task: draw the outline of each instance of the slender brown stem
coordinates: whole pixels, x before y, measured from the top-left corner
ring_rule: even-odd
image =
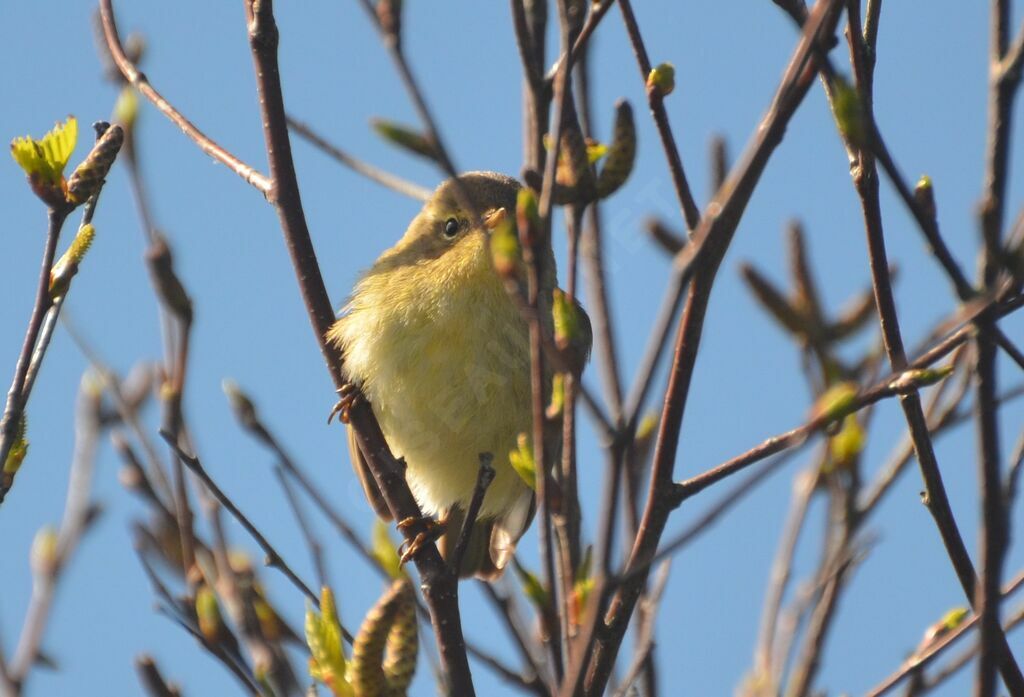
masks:
[[[609,300],[608,281],[604,263],[604,244],[600,201],[595,201],[585,212],[580,247],[586,281],[586,290],[594,332],[596,352],[607,402],[611,411],[612,419],[616,422],[622,418],[623,399],[621,374],[615,340],[614,324]],[[589,50],[584,49],[579,55],[576,73],[580,123],[585,136],[593,137]]]
[[[76,407],[74,454],[70,469],[66,502],[60,527],[56,533],[56,543],[52,558],[33,560],[35,576],[32,593],[20,637],[9,667],[10,682],[16,686],[15,695],[20,694],[30,671],[36,663],[60,578],[74,552],[96,518],[97,512],[91,499],[93,478],[100,427],[98,419],[98,398],[84,386],[80,391]]]
[[[645,568],[650,567],[679,552],[708,530],[725,514],[735,509],[736,504],[770,476],[779,470],[801,451],[802,446],[797,446],[790,450],[780,453],[763,467],[752,473],[719,499],[689,525],[674,536],[661,543],[656,554],[649,561],[634,563],[617,581],[621,583],[627,581]]]
[[[290,508],[299,526],[303,537],[309,550],[311,559],[317,576],[318,585],[322,587],[328,585],[326,570],[323,557],[323,548],[314,533],[296,493],[283,467],[279,465],[274,468],[275,476],[284,492]]]
[[[176,456],[203,484],[217,500],[239,523],[261,548],[266,556],[265,564],[277,569],[311,602],[319,608],[319,597],[302,581],[260,531],[220,488],[205,469],[196,455],[185,452],[171,434],[162,430],[161,435],[173,450]]]
[[[70,211],[65,208],[57,209],[51,208],[48,213],[48,227],[45,241],[42,261],[33,308],[8,394],[2,418],[0,418],[0,468],[2,468],[14,443],[14,438],[29,397],[24,390],[32,357],[46,314],[53,302],[49,289],[51,270],[61,229]],[[9,484],[0,483],[0,503],[2,503]]]
[[[650,558],[655,552],[669,514],[674,508],[671,481],[682,420],[703,326],[703,321],[715,275],[752,193],[772,153],[781,141],[787,124],[809,89],[814,76],[806,70],[813,62],[820,40],[833,33],[839,14],[839,4],[831,0],[820,0],[813,10],[771,106],[745,155],[712,203],[719,215],[703,218],[693,237],[693,241],[681,254],[692,252],[691,260],[706,248],[707,258],[698,271],[691,288],[677,337],[675,360],[672,365],[651,473],[650,490],[639,533],[630,556],[630,565]],[[634,608],[647,577],[646,570],[619,587],[594,642],[594,652],[587,662],[583,694],[593,697],[603,692]]]
[[[936,641],[917,651],[908,659],[892,674],[866,693],[865,697],[881,697],[894,689],[904,679],[925,667],[940,654],[958,639],[963,636],[978,623],[978,615],[973,615],[955,629]],[[1007,597],[1024,585],[1024,572],[1021,572],[1002,589],[1003,596]]]
[[[481,582],[481,589],[494,607],[498,616],[506,626],[509,634],[520,655],[533,673],[535,681],[538,686],[538,693],[550,696],[557,693],[555,686],[550,683],[551,677],[545,667],[542,658],[537,655],[540,651],[535,651],[535,642],[524,627],[515,602],[515,595],[499,591],[493,583]]]
[[[893,370],[903,370],[907,364],[890,278],[879,198],[879,186],[874,154],[848,141],[847,146],[853,160],[851,172],[863,209],[869,257],[875,296],[886,353]],[[919,396],[915,390],[901,397],[901,406],[908,424],[926,491],[926,504],[934,519],[960,583],[973,606],[978,607],[978,584],[974,568],[950,506]],[[860,29],[859,1],[848,0],[850,21],[849,44],[859,98],[865,113],[872,114],[873,59],[867,56],[873,54],[864,43]],[[995,642],[1004,679],[1010,691],[1024,693],[1024,679],[996,620],[994,628],[988,620],[989,638]]]
[[[654,649],[655,642],[654,638],[655,622],[658,607],[669,577],[670,563],[666,561],[659,568],[652,588],[644,600],[645,605],[643,622],[637,632],[637,645],[634,659],[615,693],[615,697],[626,697],[635,683],[650,664],[649,660]]]
[[[145,533],[140,522],[134,525],[136,555],[153,590],[163,603],[157,606],[157,610],[196,639],[202,647],[226,667],[250,694],[260,697],[261,691],[252,674],[252,670],[237,651],[231,652],[219,643],[210,642],[198,628],[194,611],[176,598],[161,580],[147,558],[143,550],[144,545],[139,541]]]
[[[151,656],[144,654],[137,657],[135,661],[136,670],[141,684],[149,697],[180,697],[180,693],[174,685],[166,682],[160,672],[155,661]]]
[[[915,697],[919,697],[936,689],[975,659],[979,651],[979,644],[976,645],[962,652],[951,660],[933,675],[923,678],[920,685],[916,687]],[[1014,629],[1024,623],[1024,607],[1020,607],[1003,623],[1003,631],[1008,634]]]
[[[832,558],[827,558],[822,568],[824,582],[817,601],[811,614],[807,629],[803,638],[802,650],[785,693],[794,697],[805,697],[810,694],[814,680],[820,667],[821,656],[827,634],[838,607],[842,587],[854,561],[848,537],[850,531],[848,526],[844,525],[842,535],[844,539],[839,542]]]
[[[132,62],[125,53],[118,32],[112,6],[112,0],[100,0],[100,16],[108,49],[115,65],[126,81],[134,87],[174,123],[207,154],[228,167],[248,183],[268,197],[271,191],[272,184],[270,179],[233,155],[206,135],[183,115],[152,86],[146,77]]]
[[[863,497],[858,507],[863,517],[874,511],[910,463],[914,456],[913,444],[908,434],[902,438],[895,451],[879,469],[879,473]],[[960,382],[953,396],[942,405],[945,389],[950,381],[943,381],[930,397],[925,409],[929,429],[934,438],[955,423],[955,416],[966,395],[968,378],[964,377]]]
[[[246,11],[272,183],[269,199],[277,211],[306,307],[318,342],[337,388],[345,384],[340,353],[326,338],[327,331],[334,322],[334,315],[320,272],[304,215],[291,152],[277,56],[279,37],[270,0],[246,0]],[[416,559],[440,654],[442,667],[450,691],[469,696],[475,694],[462,631],[458,599],[457,577],[450,573],[435,545],[423,545]],[[350,424],[355,430],[358,444],[396,520],[422,519],[422,513],[405,479],[404,464],[394,459],[368,403],[363,401],[350,411]],[[411,525],[403,529],[410,542],[423,531],[422,526]],[[403,78],[414,95],[419,95],[407,70],[401,70]],[[415,99],[425,121],[431,124],[422,99]],[[396,45],[392,47],[401,68],[404,64]],[[444,151],[435,131],[430,129],[438,149]]]
[[[646,89],[649,106],[660,137],[679,202],[683,219],[690,230],[696,230],[700,222],[700,211],[696,204],[689,186],[664,104],[664,96],[659,89]],[[617,0],[628,35],[636,57],[642,80],[646,83],[652,68],[632,7],[630,0]]]
[[[771,569],[770,580],[765,597],[758,642],[755,653],[754,668],[757,678],[776,691],[779,686],[780,676],[774,673],[774,641],[782,603],[793,571],[793,561],[812,497],[818,482],[819,471],[805,470],[794,479],[789,511]]]
[[[198,627],[186,620],[183,612],[178,608],[173,609],[166,605],[157,606],[157,612],[164,615],[194,638],[202,646],[225,666],[240,683],[247,693],[255,697],[262,697],[264,692],[252,674],[251,669],[222,646],[207,640]]]
[[[711,485],[758,461],[786,449],[802,444],[812,435],[824,429],[838,418],[824,412],[795,428],[767,439],[757,446],[713,468],[677,484],[676,495],[680,503]],[[898,396],[902,398],[916,393],[922,383],[927,384],[932,378],[919,375],[911,371],[898,374],[893,374],[858,394],[851,404],[849,413],[853,413],[886,398]]]
[[[1001,579],[1009,542],[1000,463],[1000,435],[996,397],[997,387],[996,361],[997,349],[994,322],[984,321],[978,324],[975,369],[977,393],[975,410],[979,449],[979,476],[981,487],[983,528],[981,534],[980,554],[981,576],[975,603],[980,619],[980,649],[975,694],[981,697],[993,697],[997,687],[997,669],[1005,636],[1000,623]],[[983,245],[980,280],[984,288],[992,288],[1000,273],[1007,183],[1009,178],[1010,138],[1013,106],[1018,84],[1005,79],[1001,67],[1008,51],[1010,16],[1010,2],[1006,0],[991,0],[990,68],[984,192],[980,208]],[[1003,674],[1008,690],[1024,694],[1024,679],[1018,670],[1013,682]]]
[[[429,189],[422,187],[360,160],[342,150],[325,139],[305,123],[289,116],[287,122],[290,129],[311,144],[341,164],[377,183],[398,193],[420,201],[426,201],[432,193]]]
[[[982,325],[977,336],[975,371],[976,382],[975,419],[977,426],[979,453],[978,467],[981,486],[983,528],[981,532],[980,558],[981,578],[977,590],[976,607],[980,608],[980,654],[976,695],[994,697],[997,684],[997,668],[999,663],[1000,639],[1006,639],[1000,624],[1001,580],[1008,546],[1007,513],[1004,507],[1004,494],[1001,476],[998,415],[996,392],[996,345],[992,340],[992,332]]]
[[[471,500],[466,512],[465,516],[453,553],[449,562],[453,574],[458,574],[465,553],[468,547],[475,524],[487,490],[495,478],[495,471],[492,464],[494,455],[490,453],[481,453],[479,469]]]

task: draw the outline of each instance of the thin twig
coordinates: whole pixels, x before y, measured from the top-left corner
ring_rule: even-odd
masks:
[[[649,106],[661,140],[683,217],[689,230],[696,230],[700,222],[700,211],[695,202],[689,186],[664,104],[664,96],[660,89],[647,87],[646,92]],[[642,79],[646,85],[652,66],[635,17],[630,0],[617,0],[624,22],[635,55]]]
[[[52,299],[51,304],[47,311],[34,348],[31,357],[23,388],[23,402],[27,403],[28,396],[32,390],[43,360],[48,349],[52,338],[56,323],[60,316],[63,304],[69,290],[68,286],[62,294]],[[99,197],[99,191],[85,203],[82,219],[79,225],[79,229],[91,223]],[[67,278],[70,285],[71,279]]]
[[[172,684],[166,683],[151,655],[143,654],[135,659],[136,671],[143,688],[150,697],[180,697],[180,691]]]
[[[539,693],[549,696],[557,693],[556,685],[550,684],[552,679],[550,675],[550,671],[546,670],[542,657],[538,657],[538,652],[534,650],[535,643],[522,624],[515,601],[515,596],[511,593],[500,592],[494,583],[480,582],[481,589],[494,606],[498,616],[505,624],[512,639],[522,658],[532,671],[539,686]]]
[[[876,510],[883,497],[887,494],[909,464],[914,455],[913,444],[908,432],[900,441],[890,456],[879,469],[867,493],[861,494],[858,508],[862,517],[869,515]],[[969,377],[966,371],[960,371],[961,375],[957,382],[952,395],[943,403],[948,388],[954,381],[949,379],[942,381],[929,397],[925,410],[929,430],[934,438],[954,424],[954,417],[966,396]],[[953,359],[952,364],[955,373],[962,364],[963,353],[962,349]]]
[[[290,130],[294,132],[336,161],[371,180],[398,193],[420,201],[425,201],[430,198],[431,192],[428,188],[422,187],[360,160],[350,155],[326,140],[305,123],[289,116],[287,122]]]
[[[74,453],[69,475],[67,497],[63,517],[57,533],[53,558],[34,559],[35,581],[19,640],[9,667],[10,679],[17,689],[15,694],[19,694],[31,669],[39,656],[40,647],[61,575],[72,555],[96,518],[98,510],[91,500],[92,484],[99,434],[98,397],[83,382],[76,405]]]
[[[270,179],[236,157],[207,136],[184,116],[151,85],[146,77],[131,61],[126,55],[120,40],[112,7],[112,0],[100,0],[100,15],[106,42],[114,63],[126,81],[134,87],[175,124],[207,154],[228,167],[248,183],[267,196],[271,194],[272,184]]]
[[[865,697],[881,697],[891,691],[904,679],[927,666],[926,665],[978,623],[978,615],[973,615],[961,623],[957,628],[945,635],[940,639],[917,651],[908,659],[892,674],[866,693]],[[1020,572],[1014,579],[1004,586],[1002,593],[1004,597],[1009,597],[1024,584],[1024,572]]]
[[[852,158],[851,174],[862,205],[875,297],[886,353],[893,371],[903,370],[907,363],[890,277],[880,208],[878,179],[874,156],[866,150],[847,140],[847,147]],[[926,501],[965,594],[973,606],[978,603],[976,574],[951,508],[933,447],[919,396],[915,390],[901,398],[901,406],[908,424],[926,491]],[[871,50],[863,44],[860,30],[859,1],[849,0],[850,4],[850,50],[860,102],[865,113],[871,114],[873,59],[865,57]],[[1024,679],[997,622],[993,628],[991,621],[986,622],[991,640],[997,642],[1001,668],[1009,690],[1024,693]]]
[[[630,689],[640,676],[654,647],[654,632],[655,624],[654,619],[669,576],[670,562],[666,560],[659,568],[652,588],[644,602],[647,606],[645,610],[645,620],[638,632],[638,643],[634,659],[624,676],[618,689],[615,693],[615,697],[627,697],[630,693]]]
[[[166,617],[196,639],[207,651],[221,662],[236,678],[240,682],[247,692],[255,697],[262,697],[264,693],[246,666],[242,665],[221,646],[210,642],[199,629],[188,622],[181,616],[177,610],[173,610],[165,605],[159,605],[156,611]]]
[[[977,656],[979,647],[976,643],[970,648],[960,653],[933,675],[925,677],[916,688],[915,697],[919,697],[937,688],[965,667]],[[1003,625],[1003,631],[1008,634],[1014,629],[1024,623],[1024,607],[1021,607],[1006,620]]]
[[[46,314],[52,303],[49,287],[51,270],[61,229],[69,211],[65,209],[51,209],[48,214],[48,227],[34,305],[8,394],[2,418],[0,422],[0,468],[5,461],[14,443],[14,438],[26,405],[28,395],[24,394],[24,388],[33,352]],[[0,483],[0,502],[1,504],[7,489]]]
[[[493,467],[493,453],[481,453],[479,457],[480,463],[478,474],[469,506],[466,512],[456,544],[449,562],[453,574],[458,574],[465,553],[469,545],[472,533],[485,495],[495,476],[495,471]]]
[[[978,323],[975,366],[977,389],[975,408],[979,453],[978,465],[981,490],[983,523],[980,554],[981,577],[973,604],[980,617],[979,657],[976,690],[978,697],[994,697],[997,685],[997,663],[1003,663],[1004,681],[1011,692],[1024,694],[1024,680],[1018,667],[1012,680],[1008,673],[1013,666],[1013,657],[1005,643],[1005,636],[1000,623],[1001,579],[1009,542],[1001,474],[999,411],[996,404],[997,388],[995,326],[991,321]],[[983,244],[979,280],[983,287],[990,289],[996,284],[1002,267],[1002,249],[1010,157],[1010,140],[1013,106],[1019,81],[1007,80],[1001,66],[1007,54],[1010,33],[1011,7],[1009,0],[992,0],[987,135],[985,162],[984,191],[979,209]]]
[[[192,472],[239,523],[262,549],[266,556],[266,565],[277,569],[318,608],[320,598],[295,573],[258,529],[212,479],[197,457],[184,451],[171,434],[161,429],[160,434],[174,451],[178,459]]]
[[[674,508],[671,491],[672,475],[684,410],[714,275],[731,241],[747,203],[772,153],[781,141],[786,125],[809,90],[812,78],[804,71],[815,60],[816,48],[823,37],[831,35],[838,20],[839,4],[833,0],[820,0],[815,6],[767,114],[759,127],[747,152],[712,203],[719,215],[704,216],[691,242],[680,254],[690,260],[683,265],[684,270],[706,250],[707,257],[692,288],[677,337],[675,362],[672,367],[656,446],[647,506],[630,556],[630,565],[648,559],[655,552],[669,514]],[[584,694],[593,697],[603,692],[633,611],[648,575],[645,571],[618,588],[607,613],[602,613],[600,636],[593,637],[594,652],[580,669],[585,672]],[[569,679],[565,686],[575,688],[575,679]],[[691,271],[679,273],[677,277],[683,280]]]
[[[799,453],[803,445],[799,445],[790,450],[779,454],[763,467],[754,472],[737,484],[683,530],[661,543],[656,554],[647,562],[633,564],[628,571],[617,580],[623,582],[640,572],[640,568],[649,567],[677,553],[711,528],[723,515],[736,509],[736,504],[750,493],[761,483],[788,463],[793,457]]]
[[[820,469],[802,471],[794,480],[789,512],[779,542],[779,546],[772,564],[768,589],[766,593],[755,657],[755,669],[758,680],[778,690],[779,676],[774,671],[774,641],[781,607],[793,570],[793,564],[797,547],[811,501],[820,476]]]
[[[319,587],[329,586],[323,556],[323,548],[313,531],[286,473],[282,466],[278,465],[274,469],[274,473],[287,499],[290,508],[298,524],[309,551],[317,577]]]
[[[679,483],[676,493],[680,502],[694,495],[714,483],[766,457],[803,442],[812,435],[836,421],[837,415],[826,412],[815,416],[800,426],[767,439],[758,445],[724,463]],[[849,413],[853,413],[883,399],[899,396],[903,398],[916,393],[919,387],[930,382],[934,377],[914,372],[915,369],[891,375],[859,393],[851,402]]]

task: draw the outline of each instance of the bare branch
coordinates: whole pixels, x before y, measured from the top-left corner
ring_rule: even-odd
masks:
[[[935,658],[978,623],[978,616],[974,615],[967,619],[954,630],[945,635],[940,639],[917,651],[892,674],[868,692],[864,697],[881,697],[896,687],[903,679],[925,667]],[[1002,589],[1002,596],[1007,597],[1024,585],[1024,572],[1021,572]]]
[[[126,81],[132,85],[177,126],[207,154],[228,167],[244,180],[266,196],[270,196],[272,187],[271,180],[233,155],[207,136],[184,116],[151,85],[145,75],[129,60],[119,37],[112,6],[112,0],[100,0],[100,13],[105,39],[114,63]]]
[[[690,189],[664,104],[664,96],[661,90],[648,86],[646,90],[649,105],[661,140],[683,216],[689,230],[696,230],[700,222],[700,213]],[[632,7],[630,0],[618,0],[624,23],[636,57],[642,80],[647,83],[652,67]]]
[[[276,550],[256,527],[212,479],[196,456],[185,452],[172,436],[161,429],[161,435],[173,450],[178,458],[204,485],[220,504],[224,506],[261,548],[266,556],[266,564],[278,570],[317,607],[319,607],[319,597],[297,575],[287,564]],[[347,639],[351,640],[350,634]]]
[[[419,201],[426,201],[432,195],[430,190],[396,176],[356,158],[350,155],[326,140],[305,123],[289,116],[287,122],[290,129],[336,161],[371,180],[396,192]]]
[[[96,518],[99,510],[92,501],[92,483],[99,435],[98,408],[98,394],[83,380],[76,407],[75,426],[75,447],[69,475],[67,496],[63,517],[52,548],[33,559],[35,581],[19,640],[8,670],[10,681],[17,687],[16,694],[20,694],[29,673],[39,656],[41,644],[60,578],[72,555]]]
[[[487,490],[494,479],[495,473],[493,466],[493,453],[481,453],[479,471],[470,504],[468,508],[452,555],[449,562],[453,574],[458,574],[465,553],[469,545],[472,532],[474,527]]]
[[[23,415],[28,396],[24,390],[31,360],[46,314],[53,302],[49,290],[51,270],[61,229],[69,211],[64,209],[51,209],[48,214],[49,221],[39,279],[33,309],[21,350],[16,365],[15,374],[8,392],[6,403],[0,425],[0,463],[6,463],[8,455],[14,443],[14,438]],[[6,479],[0,482],[0,504],[11,485]]]

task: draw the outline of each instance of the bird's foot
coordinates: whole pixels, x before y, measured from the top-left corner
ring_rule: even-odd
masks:
[[[396,527],[403,532],[411,528],[420,527],[424,528],[411,540],[405,540],[399,548],[400,561],[402,565],[415,558],[424,547],[435,542],[446,531],[446,520],[439,521],[427,516],[414,517],[406,518],[398,522]]]
[[[363,398],[362,392],[358,386],[352,383],[347,383],[337,390],[340,398],[334,406],[328,416],[327,422],[329,425],[336,415],[342,423],[348,424],[350,420],[349,416],[352,408]]]

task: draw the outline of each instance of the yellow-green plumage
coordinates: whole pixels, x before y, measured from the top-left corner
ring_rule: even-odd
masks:
[[[408,482],[425,513],[449,517],[449,535],[470,502],[483,452],[493,453],[496,476],[486,494],[463,571],[491,577],[502,570],[533,515],[533,492],[509,465],[508,453],[516,447],[517,434],[531,431],[529,328],[492,267],[488,228],[473,225],[471,213],[459,204],[453,181],[441,185],[396,245],[385,252],[357,284],[345,312],[327,335],[343,350],[347,375],[368,397],[392,451],[406,460]],[[458,178],[484,220],[503,207],[509,216],[514,214],[518,182],[494,173],[469,173]],[[551,292],[555,286],[554,259],[550,255],[541,285],[542,316],[551,331]],[[353,452],[354,465],[359,466],[359,453]]]

